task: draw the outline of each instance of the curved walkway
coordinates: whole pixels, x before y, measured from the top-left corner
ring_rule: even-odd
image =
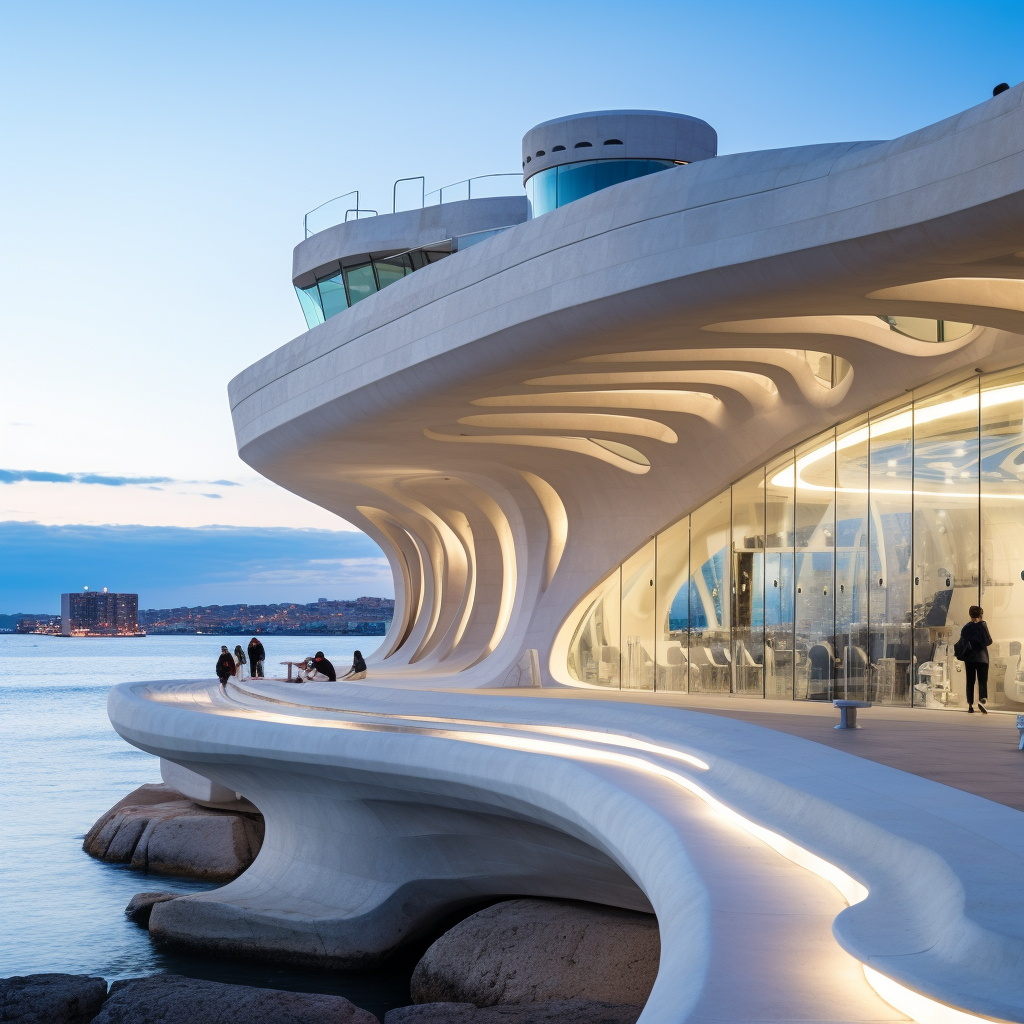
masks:
[[[564,896],[656,911],[663,941],[662,971],[641,1021],[901,1020],[869,987],[858,963],[932,998],[993,1019],[1023,1020],[1024,892],[1021,885],[1024,818],[1018,812],[895,770],[747,723],[676,709],[577,700],[562,703],[507,695],[386,690],[365,685],[264,683],[230,687],[225,698],[215,684],[126,684],[111,691],[110,719],[127,740],[246,794],[267,816],[267,844],[250,871],[218,891],[162,905],[154,911],[154,934],[215,949],[351,963],[383,953],[448,910],[494,894]],[[887,991],[887,997],[919,1020],[949,1019],[950,1008],[910,1005],[905,991]]]

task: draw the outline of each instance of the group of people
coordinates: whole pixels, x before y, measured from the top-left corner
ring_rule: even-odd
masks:
[[[305,660],[304,673],[307,680],[312,681],[337,681],[337,673],[332,663],[325,656],[322,651],[317,651],[313,657]],[[367,672],[366,664],[360,651],[356,650],[353,655],[352,667],[340,678],[344,681],[365,679]]]
[[[221,652],[216,664],[216,674],[222,687],[226,687],[229,678],[245,678],[247,668],[249,678],[264,678],[265,647],[257,637],[252,637],[246,650],[236,644],[233,655],[226,645],[222,645]],[[314,656],[305,660],[304,667],[305,678],[310,681],[337,681],[337,674],[333,665],[324,655],[323,651],[317,651]],[[366,678],[367,667],[360,650],[355,650],[351,669],[342,676],[342,680],[360,680]]]
[[[250,679],[264,677],[265,648],[257,637],[253,637],[248,644],[247,653],[240,645],[236,645],[232,654],[226,645],[222,645],[221,652],[216,664],[216,674],[222,686],[226,685],[228,678],[235,677],[240,679],[245,677],[247,668]]]

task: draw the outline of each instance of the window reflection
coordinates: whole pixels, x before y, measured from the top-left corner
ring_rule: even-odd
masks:
[[[964,674],[951,649],[972,604],[981,603],[995,642],[990,650],[989,707],[1024,712],[1024,371],[973,377],[941,392],[920,391],[911,402],[887,406],[810,440],[738,482],[658,535],[610,575],[586,601],[568,660],[573,677],[596,685],[825,701],[837,697],[933,708],[965,708]]]
[[[978,519],[979,381],[975,380],[914,404],[913,567],[913,606],[915,682],[914,702],[928,707],[965,706],[966,689],[962,663],[952,657],[952,646],[969,617],[968,608],[978,602]]]
[[[732,627],[731,636],[732,692],[750,696],[762,696],[764,691],[765,617],[765,471],[763,467],[732,487],[731,569],[732,573]]]
[[[302,311],[308,327],[310,329],[324,322],[325,318],[316,284],[306,288],[295,287]]]
[[[690,626],[690,595],[689,542],[690,520],[687,516],[657,536],[656,587],[657,615],[656,662],[657,670],[657,690],[686,691],[688,684],[688,650]]]
[[[598,160],[580,161],[546,169],[532,176],[526,184],[528,200],[532,217],[537,217],[552,210],[613,185],[676,166],[675,161],[657,160],[635,160]]]
[[[765,476],[765,604],[764,696],[774,699],[791,698],[793,694],[793,680],[797,657],[794,641],[794,601],[796,585],[794,569],[794,464],[792,452],[768,465]]]
[[[620,584],[621,570],[617,569],[591,594],[588,607],[570,643],[568,667],[570,674],[579,681],[606,687],[619,688]]]
[[[868,699],[885,703],[908,703],[910,699],[911,639],[911,532],[913,445],[912,436],[913,420],[911,410],[903,410],[869,420],[869,470],[870,510],[868,551],[869,563],[868,609],[869,630],[870,690]]]
[[[689,663],[691,692],[730,692],[732,679],[731,660],[729,561],[731,492],[727,491],[691,514],[691,565]]]
[[[794,646],[797,654],[794,666],[794,694],[798,699],[832,700],[840,645],[837,639],[836,609],[835,482],[835,433],[831,431],[797,448],[795,460],[794,559],[796,586],[794,601]]]
[[[348,307],[348,302],[340,269],[336,274],[318,281],[325,319],[330,318]]]
[[[374,293],[377,289],[372,265],[368,263],[364,265],[346,268],[344,272],[349,295],[350,304],[354,304]]]
[[[654,658],[655,604],[655,543],[653,539],[623,564],[621,574],[621,654],[620,675],[622,688],[654,690],[655,664]]]
[[[1024,375],[1019,372],[983,377],[981,383],[980,489],[981,493],[981,602],[994,642],[989,649],[990,662],[988,706],[1024,711],[1024,668],[1021,656],[1021,644],[1024,639]]]

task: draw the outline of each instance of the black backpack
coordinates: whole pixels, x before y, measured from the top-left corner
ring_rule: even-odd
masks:
[[[954,645],[953,651],[955,659],[962,662],[966,660],[967,655],[973,650],[973,646],[970,640],[961,635]]]

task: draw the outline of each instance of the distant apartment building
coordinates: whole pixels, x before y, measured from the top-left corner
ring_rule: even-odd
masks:
[[[81,635],[132,635],[138,632],[138,594],[112,593],[104,588],[102,592],[85,590],[80,593],[65,593],[61,595],[61,634],[66,636]]]

